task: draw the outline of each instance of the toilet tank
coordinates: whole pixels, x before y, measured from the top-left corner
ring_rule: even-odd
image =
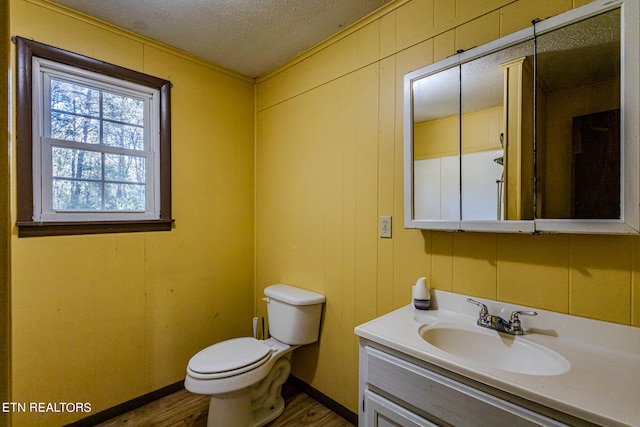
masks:
[[[265,288],[264,293],[266,297],[269,329],[270,336],[283,343],[291,345],[302,345],[312,343],[318,340],[323,303],[325,302],[325,295],[284,284],[275,284]]]

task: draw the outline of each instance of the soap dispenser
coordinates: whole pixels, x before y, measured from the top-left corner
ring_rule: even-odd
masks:
[[[420,277],[412,288],[413,301],[415,308],[422,310],[427,310],[430,306],[430,291],[425,277]]]

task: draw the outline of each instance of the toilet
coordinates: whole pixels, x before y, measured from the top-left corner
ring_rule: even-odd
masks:
[[[279,416],[284,410],[284,401],[281,395],[281,388],[288,376],[291,368],[290,359],[292,350],[300,346],[318,341],[324,295],[284,284],[275,284],[264,289],[270,338],[262,341],[251,337],[235,338],[212,345],[195,354],[188,363],[185,388],[193,393],[211,395],[207,426],[242,427],[254,427],[263,426]]]

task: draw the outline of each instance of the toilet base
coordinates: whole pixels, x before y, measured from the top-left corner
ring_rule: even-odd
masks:
[[[278,396],[277,400],[271,407],[267,408],[262,408],[254,412],[254,423],[251,427],[258,427],[263,426],[268,423],[272,421],[278,417],[283,413],[285,408],[285,404],[284,399],[280,396]]]
[[[210,402],[208,416],[207,427],[214,427],[221,426],[228,427],[232,426],[253,427],[261,427],[277,418],[284,412],[285,406],[284,400],[282,396],[278,396],[275,403],[269,407],[256,409],[252,412],[250,408],[251,404],[246,394],[244,397],[227,399],[212,398]]]
[[[281,393],[281,388],[290,372],[290,353],[280,358],[274,365],[268,376],[254,386],[236,391],[212,396],[210,400],[207,427],[261,427],[273,420],[283,413],[285,405]]]

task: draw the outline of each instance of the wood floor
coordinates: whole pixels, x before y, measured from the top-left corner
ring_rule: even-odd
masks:
[[[135,427],[206,427],[209,398],[205,396],[192,394],[184,389],[168,396],[100,424],[97,426],[102,427],[130,426]],[[350,427],[352,424],[293,386],[287,383],[283,387],[282,395],[285,400],[285,412],[278,418],[267,425],[270,427],[298,426],[337,427]]]

